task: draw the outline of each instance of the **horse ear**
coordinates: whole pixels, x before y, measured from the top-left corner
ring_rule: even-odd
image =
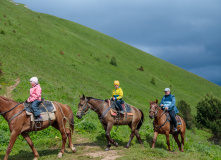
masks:
[[[158,104],[158,99],[156,99],[156,104]]]
[[[85,96],[84,93],[82,98],[85,99]]]
[[[149,99],[150,105],[152,103]]]

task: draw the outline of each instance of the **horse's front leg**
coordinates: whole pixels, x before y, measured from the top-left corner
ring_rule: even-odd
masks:
[[[10,139],[6,152],[6,156],[5,154],[4,160],[7,160],[10,153],[17,138],[19,134],[14,131],[13,132],[12,130]]]
[[[107,139],[108,144],[105,150],[105,151],[109,151],[109,150],[111,146],[111,141],[110,143],[109,139]],[[101,120],[101,123],[105,130],[105,134],[106,133],[107,127],[107,125],[103,124]]]
[[[154,136],[152,142],[152,148],[156,147],[155,146],[155,144],[158,134],[158,132],[154,131]]]
[[[118,147],[118,143],[116,142],[112,139],[111,140],[110,134],[111,128],[112,130],[113,123],[109,123],[108,122],[107,127],[105,134],[105,138],[106,137],[109,142],[108,142],[110,145],[109,141],[110,142],[117,147]],[[108,144],[108,146],[109,146],[109,145]],[[107,148],[106,147],[106,149],[107,149]]]
[[[169,135],[169,131],[166,132],[166,137],[168,148],[169,151],[171,151],[170,146]]]
[[[39,155],[35,148],[34,147],[33,143],[29,135],[27,135],[29,134],[24,132],[22,133],[21,134],[27,142],[32,150],[34,154],[35,157],[34,160],[37,160],[39,156]]]

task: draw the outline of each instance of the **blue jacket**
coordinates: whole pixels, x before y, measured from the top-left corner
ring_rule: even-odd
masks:
[[[161,104],[165,105],[161,108],[164,109],[166,108],[164,107],[168,107],[168,111],[174,110],[176,115],[178,112],[179,114],[179,112],[176,106],[175,105],[176,102],[175,97],[174,95],[169,94],[167,97],[166,95],[164,96],[163,97],[161,101],[160,106]]]

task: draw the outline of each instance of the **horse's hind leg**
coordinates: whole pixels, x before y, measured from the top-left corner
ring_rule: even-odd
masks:
[[[34,160],[37,160],[39,156],[39,155],[35,148],[34,147],[33,143],[29,135],[27,135],[29,134],[24,132],[22,133],[21,134],[29,145],[33,152],[35,157]]]
[[[143,144],[141,138],[137,129],[135,130],[135,134],[140,144]]]
[[[69,146],[73,153],[76,153],[77,150],[74,146],[72,142],[72,135],[71,137],[72,133],[71,135],[71,130],[67,128],[66,127],[66,132],[69,142]]]
[[[178,135],[180,134],[177,133],[173,134],[173,136],[178,146],[180,151],[181,151],[181,144],[178,137]]]
[[[184,142],[185,132],[182,132],[180,133],[181,137],[181,151],[184,152]]]

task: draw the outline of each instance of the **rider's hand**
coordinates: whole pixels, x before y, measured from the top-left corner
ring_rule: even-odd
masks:
[[[165,105],[161,104],[161,107]]]
[[[168,110],[168,107],[165,107],[165,110]]]
[[[115,98],[115,97],[112,98],[114,102]]]

